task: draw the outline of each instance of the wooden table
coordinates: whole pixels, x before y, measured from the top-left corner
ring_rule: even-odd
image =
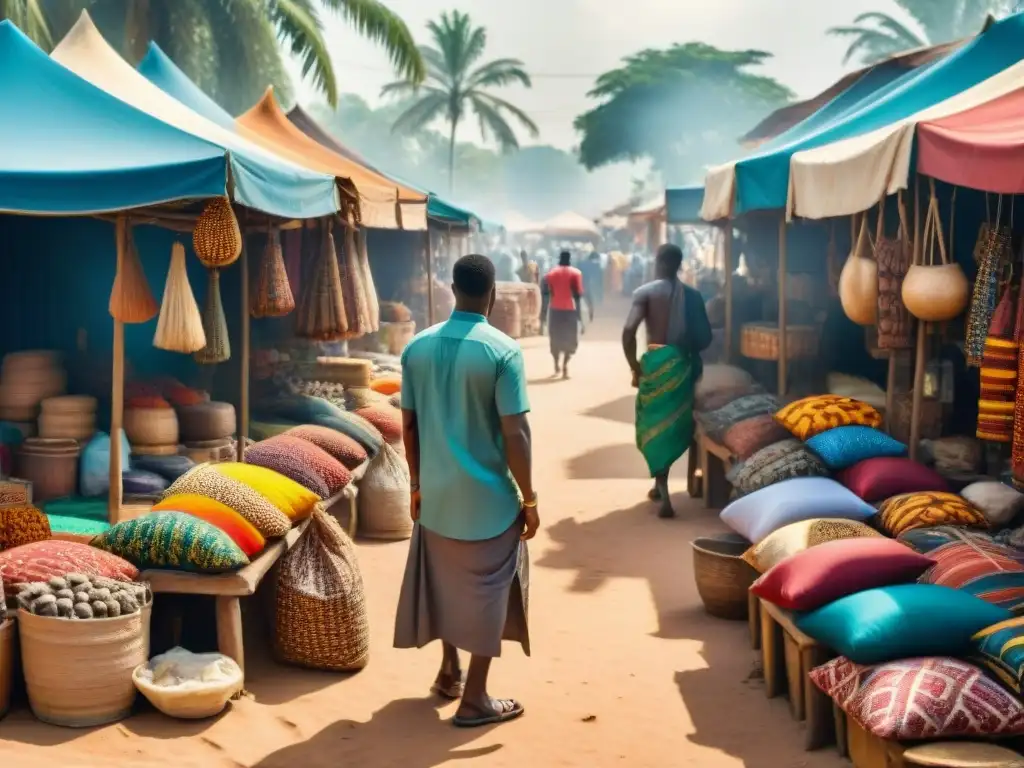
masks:
[[[691,497],[702,497],[705,507],[713,509],[721,509],[729,502],[730,486],[726,478],[727,473],[732,466],[734,458],[726,447],[710,439],[698,424],[695,430],[689,453],[688,476],[688,487]]]

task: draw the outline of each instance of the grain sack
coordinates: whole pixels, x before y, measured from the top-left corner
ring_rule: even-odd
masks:
[[[413,524],[410,515],[410,477],[408,465],[395,448],[386,442],[381,445],[380,452],[370,463],[363,479],[359,485],[359,523],[361,535],[370,538],[389,540],[407,539],[411,537]]]
[[[319,510],[314,513],[308,526],[294,546],[281,560],[276,602],[275,652],[279,660],[305,667],[335,671],[355,671],[367,666],[369,651],[369,632],[363,583],[354,545],[334,518]]]

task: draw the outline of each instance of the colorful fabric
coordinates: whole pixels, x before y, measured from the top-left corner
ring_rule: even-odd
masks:
[[[272,470],[292,480],[323,499],[327,499],[339,492],[351,482],[351,474],[339,461],[317,446],[298,437],[287,435],[282,435],[251,445],[244,454],[246,463]]]
[[[984,629],[973,637],[970,658],[992,673],[1004,684],[1019,695],[1024,693],[1024,617],[1017,617]]]
[[[774,396],[767,394],[754,394],[741,397],[714,411],[698,412],[696,417],[706,435],[712,440],[719,443],[723,442],[724,436],[732,427],[755,417],[774,413],[778,406],[778,401]]]
[[[928,554],[936,563],[921,579],[921,583],[945,586],[962,591],[1017,614],[1024,612],[1024,565],[1021,561],[1022,553],[994,542],[973,541],[942,546]]]
[[[180,494],[195,494],[207,497],[220,502],[234,510],[257,529],[266,538],[283,537],[291,528],[291,521],[285,513],[259,492],[246,484],[214,470],[213,465],[200,465],[175,481],[164,494],[165,499]]]
[[[285,434],[302,439],[322,449],[339,461],[348,469],[353,470],[370,459],[364,447],[353,438],[330,428],[312,425],[305,425],[289,429]]]
[[[143,570],[164,568],[209,573],[217,573],[235,570],[249,564],[249,559],[224,531],[205,521],[186,513],[176,512],[155,512],[134,519],[121,522],[92,540],[92,546],[119,556]]]
[[[950,545],[968,542],[976,543],[983,547],[995,543],[991,534],[985,531],[950,525],[943,525],[930,528],[920,528],[911,530],[899,536],[898,541],[922,554],[928,554]],[[1024,550],[1021,557],[1024,562]]]
[[[1013,438],[1013,420],[1015,393],[1018,376],[1018,362],[1019,344],[1010,338],[1013,334],[1012,321],[1012,296],[1008,292],[1000,303],[999,309],[1004,311],[997,311],[985,342],[981,368],[981,383],[976,437],[991,442],[1010,443]],[[995,328],[999,316],[1004,321],[999,324],[1008,327]]]
[[[235,462],[223,462],[210,466],[215,472],[242,483],[255,491],[265,498],[292,522],[304,519],[310,515],[314,507],[323,498],[293,480],[275,471],[254,464]]]
[[[693,361],[674,346],[661,346],[647,350],[640,360],[641,374],[636,402],[636,445],[645,458],[652,477],[666,472],[689,448],[694,433],[693,408]]]
[[[1024,705],[972,664],[953,658],[909,658],[871,667],[862,666],[840,656],[810,672],[811,680],[860,726],[880,739],[896,741],[966,737],[994,737],[1024,734]]]
[[[856,663],[871,664],[918,656],[961,656],[969,649],[971,637],[981,629],[1012,617],[1009,611],[962,591],[932,584],[900,584],[856,592],[795,618],[796,625],[801,631]]]
[[[806,446],[823,461],[830,470],[839,471],[865,460],[883,457],[897,457],[906,456],[907,446],[878,429],[862,426],[836,427],[806,440]]]
[[[402,383],[401,375],[388,375],[372,379],[370,383],[370,388],[376,392],[385,395],[390,396],[400,392]]]
[[[69,573],[80,573],[91,577],[102,576],[123,581],[134,581],[138,576],[138,569],[126,560],[83,543],[51,539],[19,546],[0,553],[0,579],[7,594],[12,595],[17,592],[16,584],[37,581],[45,581],[55,576],[64,576]]]
[[[353,413],[345,412],[339,417],[319,417],[312,421],[312,424],[334,430],[358,442],[367,454],[369,460],[374,459],[380,451],[383,439],[379,431],[363,418]]]
[[[893,538],[914,529],[945,525],[956,525],[970,527],[987,528],[987,523],[983,514],[966,500],[957,494],[942,492],[904,494],[889,499],[879,507],[879,516],[881,525]]]
[[[262,551],[266,544],[265,539],[254,526],[234,510],[218,501],[195,494],[180,494],[165,499],[154,506],[152,512],[179,512],[189,514],[215,526],[228,535],[247,557],[251,558]]]
[[[775,421],[772,415],[767,413],[762,415],[747,419],[732,426],[724,434],[723,443],[733,456],[741,460],[745,460],[755,453],[768,446],[789,438],[789,433]]]
[[[742,559],[761,574],[787,559],[818,545],[828,542],[856,538],[883,538],[881,534],[863,523],[851,520],[837,519],[810,519],[784,526],[744,552]]]
[[[376,406],[369,406],[361,408],[354,412],[373,425],[387,442],[394,444],[402,440],[403,430],[401,412],[387,404]]]
[[[899,457],[879,457],[861,461],[845,469],[835,476],[837,480],[865,501],[872,503],[888,499],[893,496],[911,493],[934,491],[944,492],[948,491],[948,484],[942,476],[932,469],[911,459]]]
[[[741,494],[750,494],[777,483],[794,478],[811,477],[826,477],[829,473],[824,464],[799,441],[792,438],[788,438],[763,448],[732,468],[727,476],[729,483]]]
[[[51,529],[49,521],[46,515],[36,507],[26,504],[16,506],[0,507],[0,551],[27,544],[51,539]]]
[[[777,412],[774,418],[797,438],[805,441],[818,434],[842,426],[862,426],[878,428],[882,425],[882,417],[878,410],[866,403],[852,398],[833,395],[818,395],[793,402]]]

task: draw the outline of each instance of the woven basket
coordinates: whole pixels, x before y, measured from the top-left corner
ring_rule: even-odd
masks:
[[[158,446],[177,445],[179,438],[179,425],[177,415],[173,408],[152,408],[141,407],[125,409],[123,417],[126,436],[132,445],[154,445]]]
[[[77,488],[78,464],[81,450],[77,441],[70,439],[54,439],[28,438],[21,446],[17,455],[17,474],[32,483],[34,499],[36,503],[58,498],[74,495]]]
[[[121,720],[130,714],[136,695],[132,677],[135,668],[149,658],[151,603],[136,613],[115,618],[72,621],[66,619],[37,616],[22,609],[18,610],[18,623],[25,679],[31,708],[37,718],[49,724],[71,727],[91,727]]]
[[[216,463],[236,460],[236,449],[233,441],[228,437],[215,440],[193,442],[185,444],[183,454],[198,464],[205,463]]]
[[[748,590],[758,576],[757,572],[741,557],[751,544],[737,534],[722,534],[716,536],[699,538],[692,542],[694,575],[698,592],[704,604],[705,609],[710,615],[727,620],[746,620],[748,616]]]
[[[507,296],[498,296],[495,301],[489,320],[491,325],[512,338],[520,338],[522,334],[522,314],[519,302],[514,298]]]
[[[778,360],[780,356],[779,349],[779,329],[777,325],[769,323],[749,323],[743,325],[741,331],[741,353],[748,358],[762,360]],[[788,360],[813,358],[817,356],[820,344],[820,328],[816,326],[800,326],[788,325],[787,330],[787,356]]]
[[[239,226],[231,205],[226,197],[218,197],[210,200],[197,220],[193,232],[193,247],[198,258],[209,268],[220,268],[228,266],[236,261],[242,253],[243,241]]]
[[[83,395],[66,395],[45,399],[40,404],[42,415],[64,415],[88,413],[95,414],[97,407],[97,399],[91,396]]]
[[[3,617],[0,621],[0,718],[4,717],[9,709],[14,676],[14,648],[16,627],[14,620]]]
[[[200,364],[219,364],[230,359],[231,351],[227,323],[222,301],[220,287],[220,274],[218,270],[213,269],[208,271],[208,284],[202,316],[203,328],[206,341],[206,346],[194,354],[193,359]]]
[[[44,411],[40,415],[38,421],[38,433],[41,438],[49,438],[54,439],[63,438],[86,441],[96,433],[96,416],[94,412],[65,413],[49,413]]]
[[[31,505],[33,500],[33,491],[31,481],[13,477],[8,477],[0,481],[0,507],[9,506],[14,506]]]
[[[212,402],[180,407],[177,411],[181,440],[191,443],[216,440],[232,436],[236,430],[236,414],[234,406],[229,403],[212,401]]]
[[[275,230],[267,232],[267,240],[262,259],[257,272],[255,288],[251,302],[250,313],[253,318],[286,316],[296,308],[284,261],[279,231]]]
[[[216,716],[223,711],[232,697],[242,689],[244,680],[242,670],[234,664],[235,676],[219,684],[203,682],[201,687],[193,685],[183,688],[168,688],[155,685],[140,674],[148,666],[144,662],[133,670],[132,680],[135,686],[156,709],[167,716],[182,719],[203,719]]]

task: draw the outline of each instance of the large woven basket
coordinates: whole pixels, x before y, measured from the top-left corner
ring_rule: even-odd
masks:
[[[6,618],[0,618],[0,719],[6,714],[10,705],[10,701],[13,684],[13,664],[15,636],[16,629],[14,620]]]
[[[759,574],[740,557],[751,544],[738,535],[732,533],[699,538],[692,542],[694,575],[698,592],[708,614],[719,618],[740,621],[748,618],[748,590]]]
[[[177,414],[172,407],[132,407],[124,410],[124,431],[131,445],[177,445],[179,438],[179,426]]]
[[[115,618],[72,621],[66,619],[37,616],[20,609],[17,615],[24,672],[30,706],[35,716],[45,723],[69,727],[90,727],[118,721],[129,715],[136,697],[136,689],[132,678],[135,668],[149,659],[151,603],[139,612]]]
[[[492,325],[512,338],[520,338],[522,334],[522,312],[518,300],[512,297],[499,295],[496,299],[489,320]]]
[[[778,325],[769,323],[749,323],[742,326],[741,339],[741,353],[748,358],[762,360],[778,360],[780,356],[779,346],[780,336]],[[820,328],[816,326],[790,325],[787,329],[787,356],[789,360],[814,358],[818,355],[820,343]]]

